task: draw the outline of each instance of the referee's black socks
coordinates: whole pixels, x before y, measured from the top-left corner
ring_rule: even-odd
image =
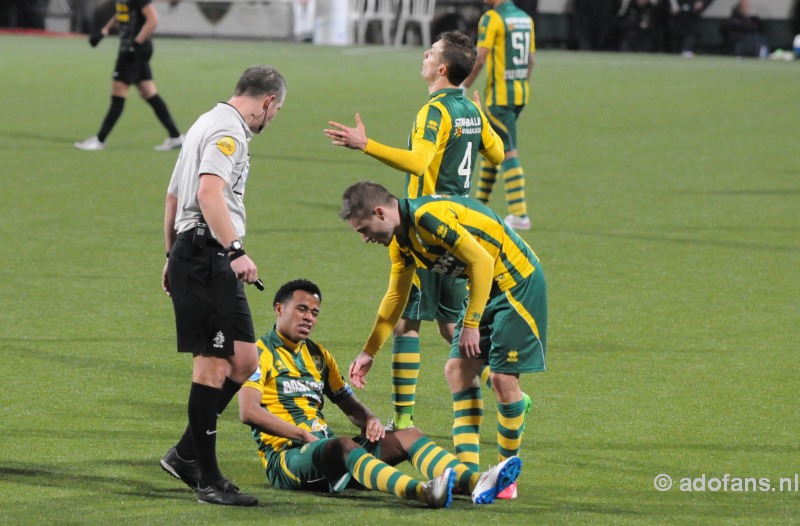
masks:
[[[228,377],[226,377],[223,385],[220,391],[217,412],[217,418],[221,415],[227,407],[232,399],[242,386]],[[183,459],[188,460],[192,460],[196,459],[197,455],[195,450],[190,426],[187,426],[183,435],[176,446],[177,454]]]
[[[193,382],[191,387],[188,405],[189,426],[196,453],[196,459],[201,470],[202,476],[200,483],[200,487],[206,487],[222,478],[217,462],[216,453],[217,411],[222,390]],[[184,458],[178,450],[179,455]]]

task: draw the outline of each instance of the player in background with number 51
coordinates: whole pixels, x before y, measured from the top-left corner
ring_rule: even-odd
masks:
[[[468,36],[458,31],[449,31],[441,34],[431,48],[424,52],[421,76],[428,83],[429,100],[417,114],[407,149],[390,147],[368,138],[359,114],[355,115],[356,128],[331,121],[324,133],[335,145],[360,150],[393,168],[407,172],[407,198],[414,198],[433,194],[440,195],[469,196],[473,169],[479,151],[491,165],[498,165],[503,159],[503,145],[480,108],[479,101],[474,102],[465,96],[459,86],[473,69],[477,52]],[[394,329],[392,391],[395,414],[388,429],[404,429],[411,426],[420,356],[419,330],[422,320],[436,320],[440,334],[450,345],[466,293],[466,282],[423,269],[418,269],[406,308]],[[373,341],[368,341],[363,349],[373,356],[381,348]]]
[[[482,69],[486,65],[485,111],[492,125],[504,142],[505,156],[500,168],[504,182],[507,206],[509,212],[504,221],[515,230],[529,230],[532,225],[527,213],[525,190],[525,175],[518,158],[516,121],[530,98],[530,77],[534,64],[535,38],[533,20],[510,0],[483,0],[491,7],[480,19],[478,31],[478,56],[473,69],[462,85],[465,90],[472,86]],[[484,162],[481,166],[478,183],[474,197],[484,204],[488,203],[498,172],[495,166]]]

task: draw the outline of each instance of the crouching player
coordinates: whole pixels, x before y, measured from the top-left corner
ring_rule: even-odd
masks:
[[[521,468],[521,460],[514,455],[483,473],[473,472],[453,455],[438,446],[415,427],[394,431],[385,431],[384,426],[354,394],[329,351],[309,338],[320,312],[321,292],[315,284],[306,280],[295,280],[282,285],[276,294],[273,303],[277,321],[272,330],[258,341],[259,368],[239,392],[240,419],[251,427],[268,480],[278,489],[339,492],[349,487],[361,486],[425,504],[435,508],[449,507],[454,488],[470,493],[475,503],[492,503],[497,494],[516,481]],[[337,437],[329,428],[322,413],[324,396],[338,406],[362,432],[357,437]],[[407,460],[428,479],[426,483],[413,478],[392,467]]]

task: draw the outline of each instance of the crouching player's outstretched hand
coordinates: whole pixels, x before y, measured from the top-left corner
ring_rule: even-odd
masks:
[[[361,351],[356,358],[350,365],[349,370],[349,377],[354,386],[358,388],[363,388],[366,384],[366,376],[372,365],[375,358],[365,351]]]

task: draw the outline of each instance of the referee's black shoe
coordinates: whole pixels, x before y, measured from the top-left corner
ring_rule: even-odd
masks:
[[[213,484],[204,488],[197,488],[197,500],[201,503],[207,503],[236,506],[255,506],[258,502],[256,497],[240,493],[239,488],[233,484],[230,480],[223,478]]]
[[[193,490],[198,490],[201,475],[201,471],[196,460],[187,461],[181,458],[177,452],[176,447],[172,447],[160,461],[161,468],[174,477],[182,481]]]

